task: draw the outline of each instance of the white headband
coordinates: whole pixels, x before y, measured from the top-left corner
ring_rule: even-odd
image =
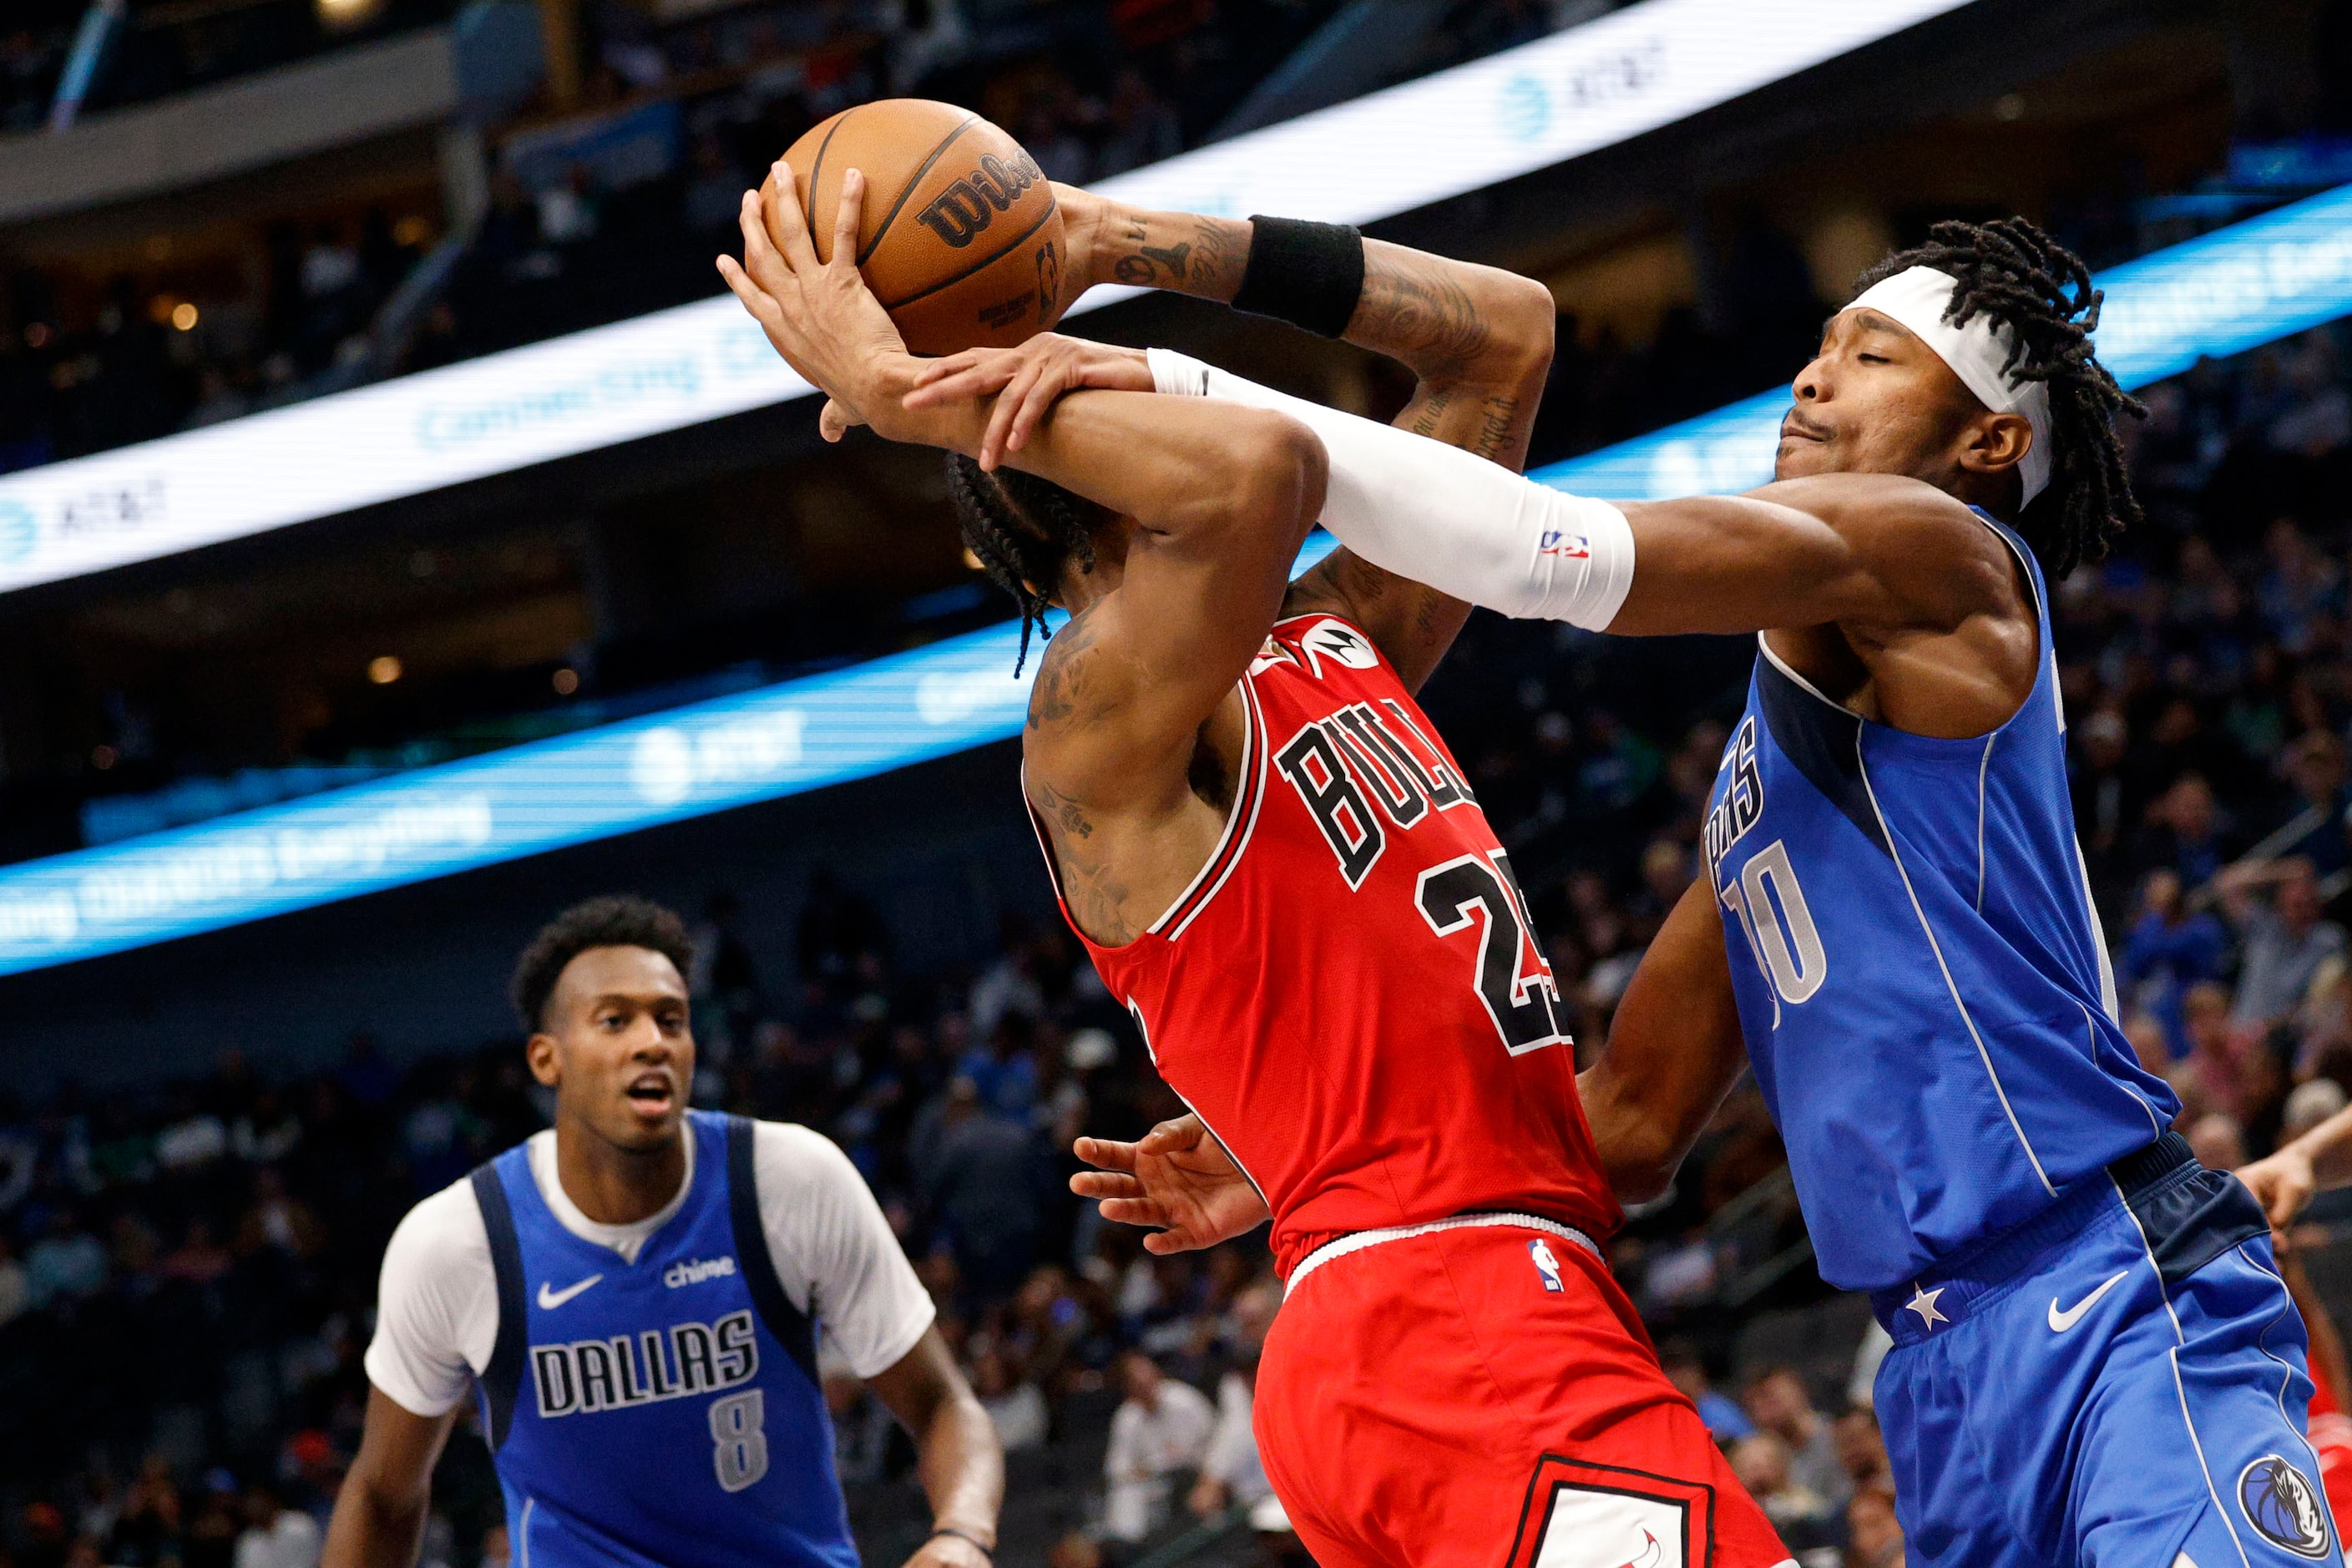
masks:
[[[2021,380],[2003,372],[2011,349],[2010,334],[1979,311],[1965,327],[1956,327],[1944,320],[1958,281],[1944,271],[1916,265],[1870,287],[1844,309],[1869,308],[1902,325],[1934,351],[1990,411],[2022,415],[2032,426],[2032,441],[2018,466],[2022,484],[2021,504],[2032,501],[2049,483],[2053,456],[2048,390],[2044,382]]]

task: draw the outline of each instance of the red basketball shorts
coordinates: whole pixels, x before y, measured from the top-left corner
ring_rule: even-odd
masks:
[[[1454,1225],[1336,1255],[1298,1274],[1267,1339],[1256,1388],[1255,1426],[1265,1468],[1303,1542],[1322,1568],[1771,1568],[1791,1556],[1735,1478],[1691,1404],[1667,1382],[1636,1312],[1601,1263],[1576,1241],[1520,1224]]]

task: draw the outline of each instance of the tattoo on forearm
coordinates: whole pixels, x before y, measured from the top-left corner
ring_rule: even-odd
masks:
[[[1116,282],[1138,287],[1160,287],[1227,300],[1238,287],[1246,250],[1241,226],[1213,218],[1191,217],[1191,238],[1174,238],[1175,220],[1133,218],[1120,226],[1110,269]]]
[[[1163,270],[1171,282],[1181,284],[1187,279],[1186,261],[1192,248],[1190,242],[1181,242],[1171,247],[1160,247],[1139,244],[1135,252],[1118,258],[1114,268],[1118,281],[1143,287],[1154,283]],[[1136,237],[1141,238],[1139,225],[1135,233]]]
[[[1426,379],[1461,374],[1492,346],[1492,335],[1468,290],[1420,258],[1402,260],[1386,253],[1369,258],[1364,289],[1347,334],[1349,340],[1400,359]]]

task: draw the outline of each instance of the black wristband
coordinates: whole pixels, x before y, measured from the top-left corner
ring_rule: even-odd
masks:
[[[1232,303],[1235,310],[1277,319],[1330,339],[1342,336],[1361,295],[1365,273],[1361,235],[1356,227],[1253,215],[1251,252],[1243,280]]]
[[[943,1536],[961,1539],[972,1545],[993,1562],[993,1548],[981,1542],[978,1538],[954,1527],[936,1527],[926,1540],[934,1540]]]

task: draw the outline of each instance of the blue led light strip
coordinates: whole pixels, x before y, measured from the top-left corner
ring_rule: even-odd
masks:
[[[2230,355],[2352,313],[2352,186],[2345,186],[2109,269],[2095,279],[2107,295],[2096,340],[2100,358],[2127,390],[2179,374],[2202,357]],[[1790,403],[1787,388],[1777,388],[1643,437],[1546,468],[1534,476],[1557,488],[1613,500],[1738,491],[1769,481],[1780,419]]]
[[[160,942],[881,773],[1016,734],[1028,683],[1011,675],[1018,631],[1008,624],[868,664],[123,843],[0,868],[0,973],[34,969]],[[2100,353],[2127,387],[2179,373],[2201,356],[2231,354],[2352,312],[2352,185],[2115,268],[2099,279],[2108,295]],[[1788,395],[1779,390],[1540,472],[1546,482],[1616,499],[1739,489],[1769,479],[1776,421]],[[1320,537],[1301,560],[1302,568],[1331,547]]]

